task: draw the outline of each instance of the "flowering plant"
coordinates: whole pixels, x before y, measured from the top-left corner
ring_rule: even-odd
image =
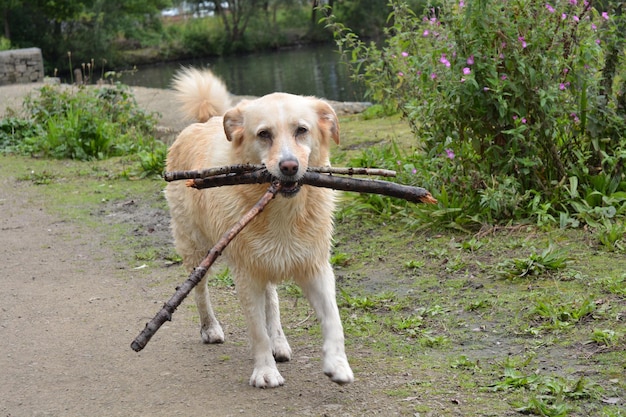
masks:
[[[340,48],[351,51],[355,77],[363,80],[373,99],[399,109],[410,123],[423,148],[430,157],[444,158],[452,152],[457,157],[448,159],[456,165],[459,172],[472,173],[474,194],[480,195],[493,183],[505,183],[522,194],[535,190],[550,198],[575,164],[598,164],[599,144],[607,134],[614,147],[626,147],[626,108],[618,106],[626,91],[626,71],[618,74],[620,66],[614,64],[612,73],[607,73],[607,62],[619,56],[621,46],[611,55],[609,45],[623,45],[624,35],[616,31],[615,20],[609,12],[596,10],[588,0],[443,1],[440,7],[428,9],[423,17],[416,16],[405,3],[393,0],[391,21],[385,45],[366,44],[341,25],[334,26]],[[607,129],[611,123],[621,127]]]

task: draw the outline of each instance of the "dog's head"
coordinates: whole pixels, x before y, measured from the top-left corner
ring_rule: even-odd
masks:
[[[224,129],[228,140],[232,142],[239,162],[256,164],[263,163],[271,174],[283,183],[282,194],[286,196],[295,195],[300,189],[298,181],[305,173],[309,166],[329,166],[329,155],[330,139],[339,144],[339,126],[336,114],[328,102],[312,97],[305,97],[282,93],[273,93],[255,100],[243,101],[224,115]]]

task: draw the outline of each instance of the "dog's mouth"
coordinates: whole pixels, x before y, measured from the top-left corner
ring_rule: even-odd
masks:
[[[301,186],[302,185],[297,182],[293,182],[281,181],[281,185],[280,194],[284,196],[285,197],[292,197],[296,195],[300,190]]]

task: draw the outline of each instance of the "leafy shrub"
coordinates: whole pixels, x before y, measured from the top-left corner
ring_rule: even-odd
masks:
[[[618,17],[593,8],[590,2],[557,0],[549,2],[534,0],[464,2],[447,0],[418,18],[403,2],[392,1],[391,25],[384,45],[367,44],[342,25],[329,19],[341,49],[351,53],[355,78],[363,80],[373,100],[399,109],[409,122],[422,148],[418,153],[405,155],[400,165],[412,165],[440,201],[440,209],[461,213],[455,221],[499,221],[529,215],[530,209],[543,207],[549,215],[573,212],[563,186],[571,176],[592,190],[600,177],[607,185],[604,196],[626,191],[623,166],[626,145],[625,66],[619,57],[625,43]],[[445,202],[442,195],[458,200]]]
[[[12,116],[0,120],[0,152],[7,153],[29,153],[27,143],[32,141],[44,134],[41,125],[30,120]]]
[[[29,96],[25,101],[25,108],[31,118],[24,120],[9,119],[4,121],[2,130],[12,130],[11,139],[0,144],[3,149],[23,153],[35,154],[46,157],[79,159],[77,160],[101,159],[113,156],[127,155],[150,150],[163,145],[151,136],[156,124],[155,116],[147,114],[138,108],[133,96],[127,88],[119,84],[113,87],[106,87],[94,89],[86,87],[79,88],[49,85],[42,87],[37,96]]]

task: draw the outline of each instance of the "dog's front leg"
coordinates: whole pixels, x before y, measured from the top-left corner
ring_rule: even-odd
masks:
[[[354,376],[347,359],[345,352],[343,329],[336,300],[334,271],[328,262],[318,273],[308,277],[302,277],[298,282],[307,298],[314,309],[321,323],[324,341],[323,346],[323,371],[333,381],[339,384],[353,383]]]
[[[254,370],[249,382],[253,386],[260,388],[270,388],[280,386],[284,384],[284,379],[280,374],[276,366],[276,362],[272,353],[272,344],[266,326],[266,296],[267,286],[257,282],[248,275],[235,274],[235,280],[237,292],[246,318],[249,333],[251,341],[251,346],[254,359]]]
[[[280,316],[279,301],[276,286],[272,284],[268,284],[266,288],[266,313],[267,331],[271,341],[273,356],[277,362],[285,362],[291,360],[292,351],[286,338],[282,328]]]

